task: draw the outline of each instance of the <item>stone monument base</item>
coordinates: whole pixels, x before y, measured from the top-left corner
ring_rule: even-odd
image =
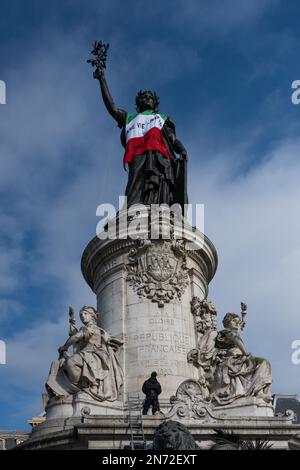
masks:
[[[293,438],[289,441],[288,445],[290,450],[300,450],[300,435],[296,435],[298,436],[293,436]]]
[[[88,410],[88,413],[95,415],[120,415],[123,411],[123,403],[120,401],[109,402],[105,401],[105,404],[100,401],[96,401],[85,392],[81,392],[76,395],[63,398],[52,398],[47,405],[45,410],[46,412],[46,420],[53,420],[62,418],[81,417],[83,410]]]
[[[216,406],[212,408],[213,413],[219,415],[225,415],[229,417],[274,417],[274,411],[273,407],[271,403],[267,403],[262,399],[254,397],[245,397],[247,398],[236,399],[232,404],[221,406]]]
[[[127,414],[111,415],[88,415],[83,412],[81,417],[50,419],[34,428],[29,439],[16,448],[23,450],[54,449],[52,450],[67,449],[77,450],[84,449],[123,449],[130,446],[131,434]],[[272,449],[288,449],[289,441],[296,442],[300,432],[300,425],[293,424],[293,416],[278,417],[222,416],[215,416],[207,410],[202,412],[202,417],[196,418],[180,418],[175,415],[175,407],[172,412],[167,415],[145,416],[143,420],[144,433],[147,443],[147,448],[151,449],[153,437],[156,429],[163,422],[167,420],[174,420],[179,421],[187,427],[202,450],[210,449],[214,443],[213,437],[217,429],[235,433],[243,439],[253,441],[258,438],[265,439],[272,445]]]

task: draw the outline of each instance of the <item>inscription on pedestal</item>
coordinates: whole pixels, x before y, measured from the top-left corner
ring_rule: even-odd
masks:
[[[139,333],[128,334],[128,338],[127,343],[130,344],[130,350],[134,350],[138,353],[131,360],[131,365],[136,367],[141,373],[150,369],[156,370],[159,374],[168,375],[185,375],[188,366],[186,359],[187,353],[191,347],[191,336],[187,333],[189,330],[189,323],[187,319],[183,317],[183,313],[181,309],[174,309],[161,311],[157,309],[149,313],[147,317],[142,316],[132,320],[134,326],[137,319]]]

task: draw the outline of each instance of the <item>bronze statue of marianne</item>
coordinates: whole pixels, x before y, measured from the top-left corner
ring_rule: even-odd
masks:
[[[108,45],[96,41],[92,53],[95,57],[87,61],[95,67],[94,76],[99,82],[103,100],[107,110],[116,121],[121,129],[121,142],[125,149],[124,160],[124,168],[128,165],[129,172],[128,181],[125,194],[127,198],[127,206],[140,203],[148,205],[153,204],[180,204],[182,208],[187,202],[186,173],[187,152],[182,143],[176,137],[174,122],[166,115],[159,112],[159,100],[155,92],[147,90],[140,91],[136,97],[136,113],[131,114],[124,110],[116,107],[109,91],[105,77],[105,73]]]

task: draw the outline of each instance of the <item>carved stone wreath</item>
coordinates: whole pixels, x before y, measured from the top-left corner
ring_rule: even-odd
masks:
[[[127,280],[140,297],[144,296],[148,298],[153,302],[157,302],[159,307],[175,299],[180,300],[189,280],[188,271],[186,264],[186,254],[183,241],[160,241],[154,242],[149,240],[143,242],[136,248],[131,249],[128,256],[127,273]]]

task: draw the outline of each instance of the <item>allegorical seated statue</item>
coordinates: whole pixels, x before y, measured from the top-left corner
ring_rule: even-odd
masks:
[[[97,326],[97,322],[98,312],[92,307],[84,306],[80,311],[80,318],[84,326],[78,330],[75,325],[74,311],[70,309],[70,321],[69,337],[65,344],[58,349],[60,355],[59,360],[53,362],[50,371],[46,386],[50,398],[67,396],[83,391],[87,393],[96,400],[102,401],[106,400],[111,401],[117,400],[120,388],[123,383],[123,372],[119,361],[116,354],[123,342],[116,338],[111,336],[104,330]],[[73,353],[70,357],[66,351],[73,345]]]
[[[198,382],[204,399],[215,405],[226,405],[231,403],[235,400],[244,397],[255,397],[263,399],[267,403],[271,402],[270,389],[272,381],[271,367],[268,361],[262,358],[254,357],[251,353],[247,352],[240,334],[245,325],[245,319],[247,306],[242,302],[242,316],[232,313],[227,313],[223,320],[224,329],[217,333],[216,326],[216,310],[212,303],[205,300],[201,301],[195,297],[192,302],[191,309],[194,316],[197,339],[197,347],[188,353],[187,360],[198,368],[199,374]]]
[[[169,420],[159,425],[155,432],[153,442],[153,450],[195,450],[199,448],[195,440],[190,432],[182,423],[175,421]]]
[[[94,78],[99,80],[103,100],[108,113],[114,118],[121,129],[121,142],[125,149],[123,162],[125,168],[128,164],[129,174],[126,190],[127,202],[128,207],[134,204],[178,204],[182,206],[187,203],[186,176],[186,165],[187,153],[185,147],[176,137],[175,126],[172,120],[158,110],[159,100],[155,93],[148,90],[140,91],[136,97],[136,113],[131,114],[124,110],[116,107],[109,91],[105,77],[104,70],[106,66],[106,59],[108,46],[96,41],[92,54],[96,57],[88,61],[95,67]],[[177,153],[181,158],[175,157]]]
[[[263,399],[267,403],[271,402],[270,389],[272,381],[271,366],[269,362],[263,358],[255,357],[246,350],[242,339],[240,333],[246,323],[236,313],[227,313],[223,320],[224,329],[217,334],[216,341],[216,345],[217,353],[215,357],[214,379],[212,384],[211,395],[212,401],[220,405],[230,404],[235,400],[242,397],[255,397]]]

